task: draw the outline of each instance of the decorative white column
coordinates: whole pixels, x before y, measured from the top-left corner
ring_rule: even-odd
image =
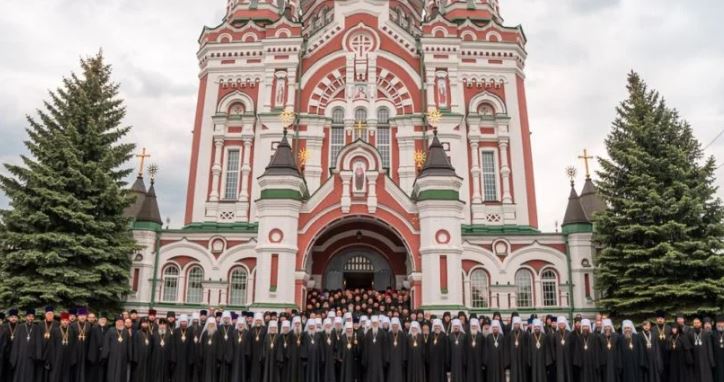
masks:
[[[209,195],[209,200],[216,203],[219,199],[219,184],[222,167],[221,162],[221,156],[223,148],[223,144],[224,140],[223,136],[215,136],[214,139],[215,149],[214,162],[212,168],[212,188]]]
[[[341,208],[343,213],[349,213],[351,206],[351,185],[352,171],[341,171],[340,174],[343,184],[342,189]]]
[[[481,173],[480,164],[480,157],[478,149],[480,143],[476,140],[471,140],[470,144],[471,146],[472,166],[471,170],[473,186],[473,196],[472,201],[474,204],[478,204],[482,202],[481,191],[481,184],[480,177]]]
[[[512,197],[510,191],[510,175],[511,171],[509,166],[508,157],[508,140],[499,140],[499,147],[501,159],[501,168],[500,168],[502,179],[503,201],[504,204],[512,204]]]
[[[243,157],[243,161],[241,169],[242,173],[241,182],[241,189],[239,197],[239,201],[244,202],[249,202],[248,178],[251,171],[250,163],[250,159],[251,149],[253,139],[253,135],[243,137],[244,150]]]
[[[367,200],[368,212],[371,214],[375,213],[378,203],[376,192],[376,183],[379,172],[377,171],[368,171],[366,175],[367,181],[368,193]]]

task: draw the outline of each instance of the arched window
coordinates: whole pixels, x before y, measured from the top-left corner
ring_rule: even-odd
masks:
[[[178,285],[179,271],[178,267],[174,265],[170,265],[164,270],[163,277],[163,293],[162,300],[169,302],[176,302],[178,295]]]
[[[338,154],[344,146],[345,139],[344,138],[344,109],[341,107],[335,107],[332,112],[331,139],[330,151],[331,159],[331,163],[335,163],[337,158]]]
[[[385,107],[378,108],[377,117],[377,148],[382,159],[382,164],[383,168],[390,168],[390,137],[389,114],[389,109]]]
[[[367,111],[364,107],[360,107],[355,110],[354,140],[361,139],[367,141],[367,130],[366,126],[367,122]]]
[[[475,269],[470,276],[470,280],[472,307],[475,308],[488,308],[489,284],[487,273],[482,269]]]
[[[517,289],[517,307],[532,307],[532,275],[529,271],[525,269],[521,269],[516,273],[515,280],[516,285]]]
[[[558,306],[557,278],[557,274],[551,269],[547,269],[542,272],[541,277],[541,285],[543,293],[543,306]]]
[[[246,305],[246,299],[248,280],[248,276],[247,271],[243,268],[240,267],[235,269],[231,273],[230,277],[229,294],[229,304],[238,306],[241,305]]]
[[[203,270],[200,266],[194,266],[188,273],[187,283],[186,302],[189,303],[201,303],[203,298],[203,288],[202,284],[204,275]]]

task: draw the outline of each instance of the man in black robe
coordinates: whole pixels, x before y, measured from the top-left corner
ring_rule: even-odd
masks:
[[[316,330],[316,324],[315,320],[310,318],[307,322],[307,326],[302,349],[302,358],[304,366],[304,382],[322,382],[322,376],[323,356],[324,354],[321,344],[321,336]]]
[[[165,319],[160,319],[157,331],[152,334],[152,350],[149,363],[149,377],[146,381],[161,382],[178,381],[172,379],[172,373],[175,362],[175,346],[173,337]]]
[[[601,382],[619,382],[621,362],[620,358],[622,353],[619,350],[619,337],[613,326],[613,322],[609,319],[604,319],[602,322],[602,332],[600,335],[600,341],[602,348]]]
[[[716,366],[714,373],[714,382],[724,382],[724,315],[717,315],[716,320],[716,327],[712,334],[713,338],[713,353]]]
[[[231,374],[231,380],[235,382],[239,381],[243,382],[247,381],[248,371],[248,355],[250,351],[249,342],[249,336],[245,320],[243,318],[238,320],[232,337],[234,346]]]
[[[97,381],[104,381],[106,373],[105,372],[106,369],[104,364],[101,359],[105,336],[109,328],[107,314],[101,313],[98,318],[97,323],[91,326],[88,342],[88,369],[87,380],[88,382]]]
[[[18,323],[18,310],[13,308],[8,311],[7,318],[7,322],[4,323],[2,333],[3,333],[2,350],[2,357],[0,357],[0,362],[2,363],[0,375],[0,380],[5,381],[13,381],[13,369],[10,363],[10,354],[13,347],[13,344],[16,338],[16,334]]]
[[[686,382],[693,381],[693,372],[692,367],[693,363],[692,346],[687,335],[680,332],[680,327],[677,322],[671,325],[671,332],[670,337],[667,343],[667,353],[670,358],[664,362],[670,363],[668,382]]]
[[[189,326],[189,316],[183,313],[179,318],[178,323],[178,328],[174,329],[174,334],[171,339],[174,347],[174,352],[175,364],[173,370],[173,382],[190,382],[191,380],[194,358],[194,335],[193,328]]]
[[[91,325],[88,321],[88,312],[86,308],[81,307],[76,310],[77,314],[77,320],[73,323],[71,325],[72,336],[76,339],[75,354],[76,363],[73,369],[73,382],[92,382],[88,377],[88,371],[89,367],[88,362],[88,352],[90,339]]]
[[[643,376],[642,380],[645,382],[661,382],[661,375],[663,371],[663,362],[661,350],[659,348],[659,342],[652,330],[654,324],[649,320],[647,320],[642,323],[642,331],[640,335],[643,351],[644,349],[646,360],[646,366],[643,370]]]
[[[578,370],[579,382],[598,382],[600,378],[599,370],[601,363],[601,343],[599,339],[595,334],[591,333],[591,322],[587,319],[581,319],[581,332],[575,339],[573,350],[573,364]]]
[[[573,338],[566,317],[561,316],[556,319],[557,330],[550,337],[551,350],[554,364],[553,377],[553,381],[558,382],[573,382],[573,361],[572,356]]]
[[[652,331],[654,338],[656,339],[661,358],[663,362],[663,369],[661,373],[661,382],[664,382],[668,381],[669,369],[669,363],[668,361],[669,357],[667,347],[667,342],[669,341],[670,333],[670,327],[666,322],[666,313],[660,310],[656,312],[656,321]]]
[[[13,382],[24,382],[35,381],[43,375],[36,369],[36,363],[41,357],[42,342],[43,340],[39,327],[34,323],[35,313],[35,309],[26,309],[25,322],[17,325],[15,336],[11,350],[10,359],[10,363],[13,370]]]
[[[621,354],[620,356],[621,382],[640,382],[643,378],[643,370],[647,367],[646,354],[642,346],[642,342],[635,330],[633,323],[629,320],[625,320],[622,327],[623,333],[619,338],[619,343],[618,350]]]
[[[127,382],[129,377],[128,371],[128,365],[132,357],[131,348],[132,350],[131,339],[128,330],[125,325],[123,317],[120,316],[116,318],[115,327],[107,331],[104,340],[102,349],[101,360],[106,364],[106,382]]]
[[[365,370],[365,382],[384,382],[385,379],[384,366],[385,353],[387,345],[387,336],[380,326],[380,321],[378,316],[371,317],[371,327],[365,336],[363,343],[363,348],[362,365]]]
[[[66,312],[62,312],[60,319],[60,325],[52,326],[50,338],[47,343],[45,363],[48,365],[48,382],[75,382],[76,380],[73,375],[72,370],[76,363],[76,352],[75,348],[77,341],[70,328],[70,315]]]
[[[249,375],[250,381],[260,381],[263,373],[263,365],[262,361],[263,351],[263,341],[266,334],[266,330],[264,326],[263,317],[262,313],[256,313],[254,316],[253,326],[250,330],[250,367],[250,373]]]
[[[543,321],[535,319],[532,325],[532,331],[528,337],[528,342],[527,347],[528,351],[527,360],[530,372],[530,382],[547,382],[547,369],[552,363],[553,358],[550,346],[552,342],[548,340],[548,334],[545,333]]]
[[[427,346],[425,345],[419,322],[413,321],[411,324],[409,333],[407,337],[406,344],[407,348],[406,352],[407,356],[407,365],[406,382],[424,382],[427,380],[425,363]],[[340,381],[343,382],[350,382],[348,381]]]
[[[131,382],[142,382],[147,380],[149,375],[149,362],[152,346],[151,338],[152,334],[150,331],[149,320],[144,317],[139,320],[139,328],[131,339],[131,349],[132,353],[131,364]]]
[[[283,347],[284,342],[280,340],[283,338],[278,333],[278,321],[270,321],[267,330],[263,343],[262,361],[264,365],[261,382],[279,382],[281,379],[281,366],[283,359],[283,348],[280,348],[280,344]]]
[[[693,320],[692,327],[688,332],[689,341],[693,344],[692,353],[693,359],[694,382],[713,382],[713,376],[712,370],[715,366],[714,361],[711,332],[703,331],[702,322],[698,317]]]
[[[462,324],[459,319],[453,319],[452,324],[451,331],[448,335],[447,354],[447,363],[451,382],[461,382],[465,380],[465,370],[466,366],[465,362],[466,336],[463,330]]]
[[[389,381],[404,381],[405,377],[405,364],[407,361],[407,351],[406,336],[402,328],[401,323],[398,317],[393,317],[391,320],[390,331],[389,333],[385,351],[385,361],[387,365],[386,380]]]
[[[207,319],[204,330],[199,338],[198,359],[198,364],[200,372],[199,381],[208,382],[219,382],[218,378],[219,374],[218,359],[218,351],[220,348],[217,344],[218,335],[216,335],[218,331],[218,327],[215,319]]]
[[[485,339],[482,333],[479,319],[475,317],[470,319],[470,333],[466,336],[464,357],[466,370],[465,371],[465,381],[468,382],[484,381],[484,372],[483,368]]]
[[[507,365],[505,363],[505,339],[502,332],[502,327],[499,320],[493,320],[490,327],[491,332],[486,338],[484,354],[485,358],[484,365],[486,369],[486,382],[506,382],[505,371]]]
[[[217,352],[219,364],[219,382],[230,382],[231,370],[233,360],[234,348],[233,340],[232,336],[234,329],[232,325],[232,319],[231,312],[227,311],[222,312],[221,324],[217,332],[217,336],[216,343],[219,348]]]
[[[505,345],[505,364],[510,371],[510,382],[527,382],[527,368],[528,362],[527,358],[528,352],[527,346],[528,342],[528,333],[521,328],[522,322],[520,316],[513,316],[510,331],[506,336]]]
[[[344,328],[344,333],[340,338],[337,348],[337,355],[336,357],[340,365],[340,372],[338,382],[356,382],[360,379],[359,364],[360,350],[358,336],[354,329],[354,326],[352,322],[346,322]]]
[[[48,382],[50,378],[50,368],[47,361],[48,357],[48,350],[53,330],[59,323],[55,320],[55,314],[53,306],[46,306],[45,309],[44,319],[41,324],[42,334],[41,348],[39,356],[36,362],[36,367],[41,376],[40,379],[41,382]]]
[[[287,346],[284,350],[284,357],[285,359],[281,377],[282,381],[287,382],[299,382],[303,381],[303,366],[301,357],[303,336],[301,319],[298,315],[292,318],[291,329],[287,334],[281,333],[285,338]]]
[[[337,338],[334,331],[332,319],[328,317],[324,321],[323,326],[323,330],[321,334],[322,345],[324,354],[323,358],[325,360],[322,373],[322,380],[325,382],[336,382],[336,356]]]

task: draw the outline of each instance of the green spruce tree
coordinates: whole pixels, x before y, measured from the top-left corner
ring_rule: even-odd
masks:
[[[608,159],[600,159],[599,190],[609,208],[594,217],[596,237],[603,247],[597,259],[597,287],[601,293],[598,304],[617,316],[650,317],[659,309],[687,314],[719,312],[724,305],[724,221],[724,209],[715,194],[714,177],[716,166],[714,158],[705,158],[699,143],[693,135],[690,125],[679,117],[677,111],[669,107],[656,91],[647,89],[645,82],[635,72],[628,76],[628,97],[617,109],[617,117],[606,140]]]
[[[128,221],[121,213],[132,201],[123,182],[132,171],[124,166],[131,156],[135,145],[119,142],[131,129],[120,125],[126,111],[118,94],[119,85],[111,81],[111,69],[100,54],[81,60],[82,74],[69,76],[56,91],[49,92],[49,99],[37,113],[37,117],[28,117],[28,139],[25,143],[30,155],[22,157],[22,165],[4,164],[11,176],[0,176],[0,190],[4,191],[10,200],[10,209],[0,212],[4,229],[0,230],[0,306],[38,307],[49,303],[59,307],[86,305],[95,309],[118,310],[129,289],[130,255],[135,249],[135,243],[131,235]]]

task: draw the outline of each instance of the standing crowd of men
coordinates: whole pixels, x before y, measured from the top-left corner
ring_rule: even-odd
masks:
[[[724,382],[724,316],[718,316],[715,321],[695,317],[689,324],[680,314],[670,325],[662,311],[654,321],[646,321],[637,329],[631,321],[624,321],[618,331],[606,316],[598,315],[594,321],[577,316],[571,328],[566,318],[549,316],[540,321],[535,315],[524,321],[515,312],[506,325],[497,312],[491,319],[461,313],[455,318],[447,312],[440,318],[422,311],[414,311],[405,317],[380,315],[366,316],[331,311],[326,314],[289,312],[241,313],[202,310],[189,316],[169,313],[159,319],[153,309],[143,318],[134,311],[123,313],[110,323],[106,314],[96,315],[83,308],[57,314],[52,307],[46,307],[44,317],[36,322],[35,310],[27,309],[23,320],[15,308],[0,316],[0,381],[25,382],[146,382],[398,382],[688,382]]]

